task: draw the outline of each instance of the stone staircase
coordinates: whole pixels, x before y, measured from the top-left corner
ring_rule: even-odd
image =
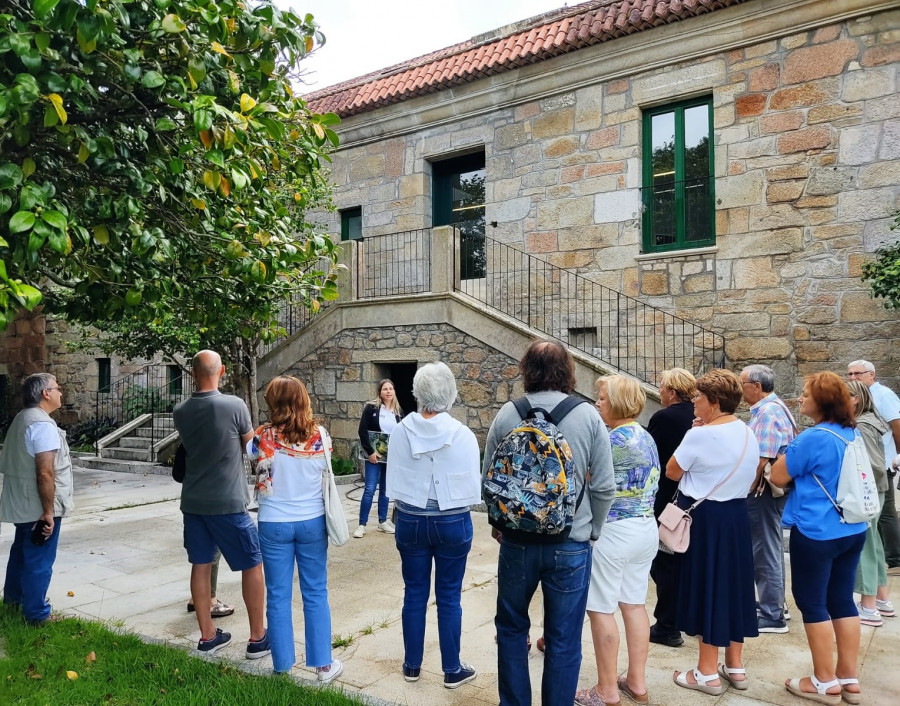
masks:
[[[171,413],[143,414],[97,442],[100,456],[82,456],[78,462],[80,466],[102,470],[111,470],[123,472],[165,474],[171,470],[163,464],[174,452],[178,439]]]

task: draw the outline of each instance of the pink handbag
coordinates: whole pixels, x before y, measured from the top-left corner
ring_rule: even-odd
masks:
[[[678,491],[672,501],[666,505],[659,518],[659,539],[667,547],[676,553],[686,553],[690,543],[690,530],[692,522],[691,512],[707,498],[697,500],[686,510],[682,509],[676,504]],[[750,430],[747,428],[744,447],[740,458],[728,476],[715,486],[708,495],[712,495],[732,477],[741,465],[745,457],[749,441]]]

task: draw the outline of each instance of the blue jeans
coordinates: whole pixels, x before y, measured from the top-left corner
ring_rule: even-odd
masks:
[[[435,596],[437,608],[439,642],[443,669],[446,674],[460,670],[461,605],[460,599],[467,558],[473,539],[473,528],[469,511],[448,515],[418,516],[398,511],[395,539],[401,559],[401,567],[405,588],[402,616],[402,623],[406,666],[413,668],[422,667],[427,606],[430,595],[432,563],[435,571]]]
[[[331,664],[331,620],[327,584],[327,535],[324,515],[307,521],[287,522],[259,522],[259,533],[267,595],[267,620],[274,672],[286,672],[296,663],[292,616],[292,598],[294,562],[297,566],[303,606],[305,635],[306,663],[307,667],[323,667]]]
[[[4,587],[4,603],[21,606],[24,617],[30,622],[38,622],[48,619],[51,613],[51,607],[46,597],[52,575],[52,571],[56,556],[61,525],[61,517],[54,517],[54,531],[42,546],[37,546],[32,543],[30,537],[34,523],[16,523],[13,543],[10,549]]]
[[[386,495],[386,464],[375,464],[365,461],[364,490],[360,505],[359,525],[367,524],[376,488],[379,487],[378,512],[378,522],[383,524],[387,519],[387,515],[389,499]]]
[[[581,639],[591,570],[591,547],[587,541],[579,542],[569,540],[559,543],[522,545],[502,539],[499,558],[497,612],[495,620],[498,648],[498,685],[501,706],[531,706],[532,698],[529,676],[527,638],[530,625],[529,605],[539,583],[542,587],[544,602],[544,637],[546,646],[541,694],[542,706],[571,706],[575,697],[582,658]]]

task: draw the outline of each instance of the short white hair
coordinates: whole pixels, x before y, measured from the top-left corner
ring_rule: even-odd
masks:
[[[424,364],[416,373],[413,382],[413,394],[417,401],[420,411],[435,413],[447,412],[452,408],[457,396],[457,388],[455,379],[452,372],[447,365],[441,362]]]
[[[874,365],[869,361],[862,359],[848,363],[848,368],[856,366],[861,367],[866,372],[870,372],[874,373],[875,369]]]

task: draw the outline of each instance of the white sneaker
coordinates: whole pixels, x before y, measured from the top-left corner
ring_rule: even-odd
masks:
[[[791,620],[791,615],[788,608],[787,604],[785,602],[783,610],[783,618],[786,622],[787,621]]]
[[[881,627],[883,624],[883,620],[880,612],[876,609],[869,610],[863,607],[861,603],[857,603],[858,611],[860,618],[860,624],[873,627]]]
[[[876,599],[876,608],[883,617],[896,617],[896,611],[891,601],[889,600],[882,600]]]
[[[395,534],[395,527],[389,518],[385,522],[379,523],[377,527],[378,531],[384,532],[390,534]]]
[[[351,535],[355,538],[363,538],[366,533],[366,525],[359,525],[355,532]]]
[[[343,663],[338,659],[334,659],[327,671],[322,668],[317,668],[316,671],[318,681],[324,685],[329,684],[342,674],[343,670]]]

